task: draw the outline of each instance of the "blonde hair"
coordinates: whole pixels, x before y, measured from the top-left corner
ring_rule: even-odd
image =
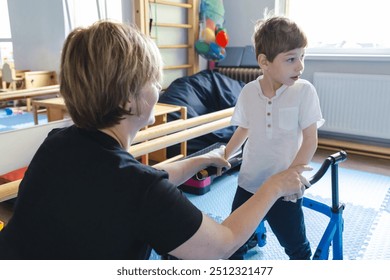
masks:
[[[158,48],[152,40],[144,35],[134,27],[109,21],[100,21],[86,28],[77,28],[70,33],[64,43],[61,59],[60,80],[60,90],[70,115],[77,126],[88,129],[100,129],[109,127],[119,123],[124,116],[134,113],[125,109],[126,105],[130,100],[135,100],[137,115],[138,113],[138,104],[142,97],[140,93],[142,88],[149,83],[160,83],[162,79],[162,61]]]
[[[261,54],[265,55],[268,61],[272,62],[278,54],[298,48],[303,48],[307,46],[307,40],[306,36],[296,23],[285,17],[275,16],[266,19],[258,20],[255,25],[255,31],[252,38],[254,45],[256,55],[256,59]]]

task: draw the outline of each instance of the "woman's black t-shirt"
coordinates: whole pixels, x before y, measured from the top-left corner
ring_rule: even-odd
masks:
[[[202,214],[168,179],[167,173],[142,164],[120,146],[118,142],[109,136],[99,131],[89,131],[72,126],[67,128],[53,130],[36,153],[21,183],[13,217],[0,234],[0,259],[148,259],[148,246],[152,247],[160,254],[164,254],[177,247],[190,238],[198,229],[202,221]]]

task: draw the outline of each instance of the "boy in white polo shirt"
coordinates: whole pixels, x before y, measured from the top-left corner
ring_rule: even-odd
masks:
[[[238,180],[238,186],[232,206],[232,211],[238,208],[255,193],[259,186],[272,175],[295,165],[308,164],[311,160],[317,148],[317,129],[324,123],[317,94],[313,85],[309,81],[299,79],[304,69],[304,57],[307,44],[306,36],[295,23],[285,17],[271,17],[270,19],[257,21],[253,38],[257,60],[263,74],[243,88],[239,96],[232,119],[231,124],[238,127],[227,145],[225,154],[226,159],[245,143],[244,147],[243,158]],[[302,198],[297,200],[291,197],[285,197],[277,201],[265,217],[275,235],[290,259],[310,259],[311,255],[310,244],[306,237],[304,218],[302,208]],[[257,238],[255,233],[253,239],[244,244],[230,259],[242,259],[248,249],[254,246],[252,241]]]

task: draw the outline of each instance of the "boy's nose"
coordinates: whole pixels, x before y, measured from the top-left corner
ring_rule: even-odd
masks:
[[[302,71],[304,68],[304,61],[303,60],[299,60],[298,64],[297,65],[297,70],[301,72],[302,72]]]

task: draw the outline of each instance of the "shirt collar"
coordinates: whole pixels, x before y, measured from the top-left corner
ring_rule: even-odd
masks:
[[[273,98],[279,97],[288,87],[288,86],[283,84],[277,91],[276,89],[276,96]],[[256,86],[261,94],[260,94],[263,98],[264,96],[260,85],[260,81],[263,77],[263,75],[260,75],[256,80]]]

